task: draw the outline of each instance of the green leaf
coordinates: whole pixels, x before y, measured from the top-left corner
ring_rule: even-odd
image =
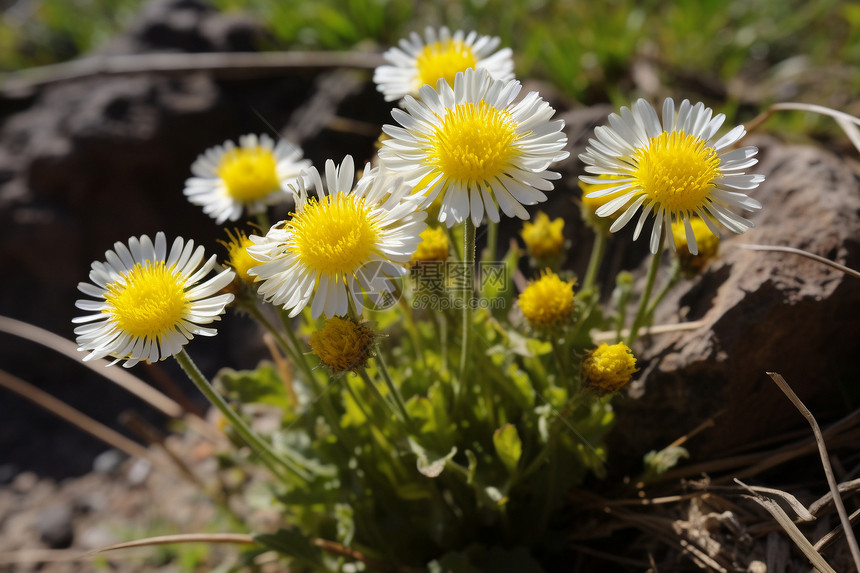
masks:
[[[685,448],[678,446],[672,446],[659,451],[653,450],[646,454],[644,458],[645,471],[642,480],[647,482],[661,475],[676,465],[682,459],[689,458],[689,453]]]
[[[410,437],[408,440],[410,448],[417,457],[417,467],[419,472],[423,475],[433,478],[438,477],[443,471],[447,462],[455,456],[457,451],[456,447],[452,448],[449,453],[441,457],[430,452],[424,448]]]
[[[275,534],[259,534],[254,537],[256,542],[293,559],[297,562],[306,566],[324,568],[321,549],[312,544],[309,538],[300,533],[298,529],[279,529]]]
[[[509,423],[504,425],[495,431],[493,436],[493,440],[496,451],[500,459],[511,474],[515,473],[517,466],[522,455],[522,442],[515,426]]]
[[[271,362],[263,361],[258,366],[256,370],[243,370],[239,371],[227,368],[222,369],[216,374],[215,383],[223,387],[230,398],[244,404],[256,403],[273,405],[281,408],[286,412],[292,410],[284,383],[279,376],[275,366]]]
[[[448,451],[454,446],[454,437],[456,426],[449,417],[445,394],[441,384],[437,382],[430,386],[427,391],[427,397],[414,396],[407,401],[406,406],[409,415],[419,426],[418,432],[421,443],[438,451]]]

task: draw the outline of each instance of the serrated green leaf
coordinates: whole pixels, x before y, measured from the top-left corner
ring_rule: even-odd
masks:
[[[282,408],[285,412],[291,409],[286,389],[283,382],[279,376],[275,365],[267,361],[262,361],[255,370],[236,370],[225,368],[219,371],[215,377],[215,383],[224,389],[227,395],[232,399],[244,404],[269,404]]]

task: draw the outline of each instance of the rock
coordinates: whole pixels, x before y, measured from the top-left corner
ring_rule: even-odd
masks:
[[[102,474],[111,474],[117,471],[127,457],[124,453],[114,449],[109,449],[98,455],[93,462],[93,471]]]
[[[856,380],[860,333],[860,281],[821,264],[796,255],[745,250],[738,246],[747,243],[788,246],[803,249],[853,268],[860,268],[860,198],[856,165],[817,147],[783,145],[771,138],[757,137],[748,143],[760,146],[760,164],[753,169],[768,178],[752,195],[763,204],[763,209],[751,217],[757,227],[740,236],[723,236],[720,259],[713,261],[701,276],[676,288],[657,309],[655,324],[702,320],[701,328],[650,337],[636,349],[642,370],[627,400],[617,400],[619,422],[609,447],[619,466],[651,449],[661,449],[720,412],[715,425],[686,444],[694,458],[709,459],[757,440],[773,437],[789,428],[809,428],[804,420],[764,372],[780,372],[821,423],[846,415],[860,400]]]
[[[47,508],[40,512],[35,521],[35,526],[41,540],[52,549],[59,549],[69,547],[72,543],[74,535],[74,515],[71,509],[65,505],[55,505]]]
[[[95,76],[48,85],[29,100],[29,107],[5,117],[0,93],[0,255],[14,271],[5,276],[0,301],[0,314],[35,324],[68,338],[74,338],[71,320],[76,314],[77,282],[85,280],[90,264],[115,243],[135,236],[163,231],[171,238],[181,235],[207,247],[207,254],[221,254],[215,241],[224,234],[207,215],[187,201],[181,192],[194,158],[207,148],[246,133],[272,131],[286,125],[292,113],[311,91],[312,76],[300,72],[288,77],[218,80],[203,72],[171,76],[141,73],[131,75]],[[217,12],[209,3],[191,0],[151,1],[126,34],[98,53],[114,55],[151,52],[248,50],[265,34],[262,27],[243,15]],[[0,417],[6,422],[0,432],[0,450],[8,454],[6,461],[50,475],[86,472],[103,445],[15,397],[0,400]],[[142,407],[137,399],[32,342],[1,335],[0,360],[4,368],[104,422],[115,425],[116,412],[124,406]],[[236,347],[226,336],[198,343],[223,357]],[[203,349],[199,366],[211,375],[210,364]],[[157,365],[173,375],[170,365]],[[21,429],[38,426],[40,433]],[[76,447],[60,447],[61,440]]]
[[[152,472],[152,467],[151,463],[143,459],[137,459],[132,464],[128,471],[127,477],[128,481],[131,486],[138,486],[144,483]]]

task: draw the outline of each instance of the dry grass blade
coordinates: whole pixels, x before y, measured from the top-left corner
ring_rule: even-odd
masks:
[[[655,482],[666,482],[706,474],[730,471],[737,472],[732,476],[726,476],[712,479],[712,483],[728,482],[734,477],[742,478],[752,476],[791,460],[816,452],[817,448],[813,435],[783,446],[774,450],[769,449],[766,455],[759,451],[674,468],[661,475]],[[831,443],[851,445],[856,444],[860,434],[854,427],[860,422],[860,408],[826,428],[824,434]]]
[[[49,411],[73,425],[133,457],[137,457],[154,463],[158,463],[146,448],[96,421],[47,393],[20,379],[0,369],[0,386],[13,392]]]
[[[692,322],[672,324],[655,325],[648,327],[642,329],[642,336],[661,334],[684,331],[696,330],[706,325],[705,321],[701,320]],[[602,331],[594,333],[593,338],[595,343],[614,341],[618,339],[619,334],[614,330],[610,331]],[[626,338],[629,334],[629,329],[623,329],[620,334],[621,338]]]
[[[836,121],[846,134],[854,145],[860,152],[860,130],[855,126],[860,126],[860,119],[849,114],[820,105],[792,102],[784,102],[771,105],[769,108],[745,125],[747,132],[751,132],[760,126],[770,118],[775,111],[804,111],[821,114],[832,118]]]
[[[829,532],[816,542],[814,546],[817,551],[822,551],[835,541],[841,537],[844,532],[841,524]],[[860,521],[860,509],[853,512],[849,518],[853,529],[853,525],[858,521]]]
[[[773,111],[790,110],[806,111],[825,115],[834,118],[860,152],[859,139],[855,125],[860,125],[860,119],[840,111],[820,105],[790,102],[773,104],[769,109]]]
[[[60,563],[73,561],[82,559],[78,551],[67,549],[23,549],[16,551],[4,552],[0,553],[0,565],[12,565],[33,564]]]
[[[781,375],[773,372],[767,373],[793,404],[807,420],[812,428],[818,446],[822,464],[833,498],[841,522],[845,531],[846,541],[849,546],[855,565],[856,570],[860,572],[860,550],[853,532],[848,514],[842,501],[832,469],[822,434],[815,418],[793,391]]]
[[[777,496],[783,499],[791,508],[795,513],[800,521],[805,522],[810,522],[815,521],[816,517],[794,496],[787,492],[778,489],[755,486],[744,486],[747,490],[762,494],[768,494]]]
[[[834,499],[833,492],[829,492],[811,504],[810,505],[809,510],[813,515],[817,515],[825,508],[831,505]],[[843,493],[854,492],[860,490],[860,479],[855,479],[850,481],[841,483],[838,486],[838,492]]]
[[[831,267],[855,278],[860,278],[860,272],[815,254],[796,248],[784,246],[754,244],[738,244],[737,247],[749,250],[778,252],[782,252],[799,255],[821,263]]]
[[[175,418],[181,418],[184,410],[175,402],[154,389],[125,370],[112,368],[108,369],[103,367],[110,363],[106,360],[101,360],[86,362],[81,361],[82,353],[78,351],[76,344],[62,337],[36,326],[0,315],[0,331],[34,342],[55,351],[80,363],[110,380],[146,402],[166,415]]]
[[[211,426],[199,417],[186,414],[183,408],[176,402],[122,368],[106,368],[109,362],[104,359],[83,362],[76,344],[62,337],[36,326],[4,316],[0,316],[0,331],[42,345],[67,357],[113,382],[171,418],[182,419],[200,434],[214,440],[218,435]]]
[[[779,505],[774,501],[764,497],[755,492],[751,487],[736,479],[735,482],[749,491],[751,495],[747,496],[767,510],[789,536],[795,544],[821,573],[837,573],[824,559],[797,527],[792,520]]]
[[[92,557],[105,552],[138,547],[148,547],[162,545],[181,543],[211,543],[244,544],[252,545],[256,543],[251,535],[243,534],[233,534],[217,533],[204,534],[181,534],[151,537],[112,545],[107,547],[95,549],[84,554],[83,557]]]

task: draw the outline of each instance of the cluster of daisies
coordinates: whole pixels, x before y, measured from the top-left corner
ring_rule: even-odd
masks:
[[[560,175],[549,168],[568,156],[564,122],[552,119],[555,110],[535,92],[520,97],[521,84],[513,78],[512,52],[498,47],[500,39],[440,29],[412,35],[384,54],[389,64],[376,69],[374,80],[386,100],[400,103],[391,113],[396,124],[386,125],[378,165],[365,167],[358,179],[352,158],[327,162],[321,174],[294,144],[251,134],[205,151],[194,163],[183,193],[219,224],[265,213],[270,205],[290,200],[295,205],[290,217],[271,226],[264,235],[236,235],[231,242],[231,268],[223,270],[212,257],[204,262],[203,249],[178,237],[168,251],[165,236],[133,238],[105,253],[105,261],[93,263],[89,281],[78,288],[93,300],[78,300],[77,307],[92,314],[75,319],[78,346],[91,353],[84,360],[111,357],[129,367],[142,360],[152,362],[178,353],[192,336],[215,334],[207,325],[218,319],[235,296],[224,289],[237,277],[253,283],[259,295],[294,316],[310,305],[312,316],[334,317],[362,311],[365,296],[378,297],[395,289],[393,279],[408,272],[409,261],[421,247],[429,210],[448,228],[468,220],[476,226],[505,217],[530,219],[526,207],[545,201]],[[612,220],[611,231],[621,229],[638,214],[635,235],[652,219],[651,251],[663,248],[664,227],[681,221],[685,226],[689,251],[698,250],[692,228],[702,222],[716,234],[718,223],[737,233],[753,225],[733,211],[760,207],[745,194],[764,179],[743,171],[756,162],[754,147],[733,147],[745,132],[740,126],[719,137],[717,133],[725,118],[702,105],[665,100],[661,119],[644,99],[609,116],[609,125],[598,128],[581,160],[586,164],[583,183],[594,186],[586,198],[601,201],[597,215]]]

